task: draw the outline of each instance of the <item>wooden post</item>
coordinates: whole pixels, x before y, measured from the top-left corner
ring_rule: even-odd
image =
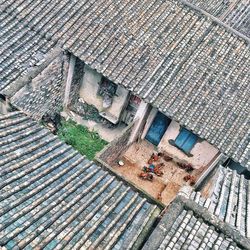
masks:
[[[74,71],[76,61],[76,57],[72,54],[71,53],[70,58],[69,67],[67,79],[66,83],[64,99],[63,105],[64,109],[67,109],[69,103],[70,97],[70,93],[71,87]]]
[[[149,105],[150,104],[143,102],[145,101],[141,101],[141,102],[137,111],[135,115],[134,122],[135,122],[134,127],[132,131],[129,139],[128,144],[132,143],[138,139],[140,131],[143,129],[144,124],[146,120],[146,116],[148,115]]]

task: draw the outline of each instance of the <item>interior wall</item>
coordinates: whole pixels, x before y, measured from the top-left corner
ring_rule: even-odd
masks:
[[[194,167],[198,168],[203,166],[207,166],[213,159],[217,154],[219,151],[213,146],[206,141],[204,140],[200,141],[199,139],[198,141],[195,145],[191,151],[192,157],[187,156],[186,154],[174,146],[168,143],[170,139],[175,140],[178,135],[180,130],[180,126],[177,122],[173,121],[172,121],[169,126],[158,146],[159,151],[164,151],[172,157],[182,160],[188,163],[191,163]]]
[[[123,86],[118,85],[116,92],[116,94],[113,98],[112,106],[107,109],[103,109],[103,99],[102,97],[97,95],[99,87],[99,83],[101,82],[102,76],[102,75],[97,72],[97,71],[90,68],[89,66],[85,65],[84,70],[84,75],[80,90],[80,97],[86,102],[91,105],[95,106],[98,110],[100,112],[104,112],[108,113],[112,116],[119,118],[122,111],[124,107],[127,103],[129,92],[130,91],[126,90]]]
[[[133,122],[134,122],[134,125],[130,136],[129,143],[133,143],[134,142],[139,138],[140,138],[140,133],[141,135],[143,128],[144,130],[145,121],[146,123],[146,118],[150,112],[150,105],[142,100],[135,115]]]
[[[91,105],[95,106],[98,110],[100,113],[102,110],[102,97],[98,96],[97,94],[99,86],[100,80],[101,82],[102,75],[100,74],[96,71],[90,68],[89,66],[85,65],[84,68],[84,75],[80,89],[80,98],[83,98],[84,101]]]
[[[127,90],[123,87],[119,85],[118,85],[116,93],[116,97],[115,95],[113,99],[112,105],[108,110],[109,113],[114,116],[119,118],[121,113],[122,112],[124,107],[128,102],[129,91]]]

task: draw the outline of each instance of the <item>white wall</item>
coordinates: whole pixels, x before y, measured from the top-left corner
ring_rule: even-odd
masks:
[[[102,75],[97,72],[86,65],[85,64],[83,81],[80,90],[80,97],[84,99],[87,103],[93,105],[97,108],[99,112],[103,112],[104,111],[114,117],[119,118],[122,110],[127,103],[129,94],[129,91],[127,90],[123,87],[119,85],[118,85],[117,89],[116,94],[113,98],[112,106],[105,110],[103,107],[103,99],[102,97],[97,95],[98,90],[100,81],[101,81]]]
[[[5,101],[1,99],[0,100],[0,114],[7,114],[10,108],[9,101],[5,100],[7,101]]]
[[[134,126],[131,133],[128,143],[129,144],[134,142],[140,137],[140,133],[144,126],[143,127],[149,108],[149,104],[144,102],[142,99],[141,102],[135,115],[134,120]]]
[[[84,75],[82,84],[80,90],[80,97],[84,99],[87,103],[93,105],[100,111],[102,111],[102,98],[99,96],[97,96],[98,89],[99,87],[99,82],[101,81],[102,75],[97,72],[86,65],[85,64],[84,71]]]
[[[153,108],[150,112],[147,119],[143,132],[141,138],[143,139],[145,138],[148,131],[154,119],[157,114],[158,110],[155,108]]]
[[[122,111],[125,105],[127,105],[128,101],[128,99],[129,91],[128,91],[123,87],[119,85],[118,86],[116,91],[116,95],[113,98],[112,106],[108,109],[108,112],[112,115],[119,118]]]
[[[174,146],[173,146],[168,142],[170,139],[175,140],[178,135],[180,130],[180,126],[177,122],[173,121],[172,121],[169,126],[162,139],[159,145],[158,146],[159,151],[165,151],[171,156],[177,158],[175,159],[180,159],[192,164],[195,167],[199,168],[199,167],[208,165],[210,162],[216,155],[219,151],[213,146],[206,141],[204,140],[200,142],[200,141],[197,142],[191,151],[192,157],[189,157],[184,153],[180,150]]]
[[[7,113],[7,109],[6,106],[5,101],[4,101],[0,99],[0,114],[6,114]]]

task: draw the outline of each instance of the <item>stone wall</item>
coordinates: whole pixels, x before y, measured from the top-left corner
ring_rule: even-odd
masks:
[[[100,152],[98,154],[96,157],[96,160],[102,164],[105,163],[109,165],[112,165],[118,159],[121,154],[121,153],[125,151],[129,145],[128,143],[134,125],[133,123],[129,125],[121,135],[121,136],[116,139],[109,144]]]
[[[77,106],[78,102],[79,104],[80,92],[80,88],[83,80],[84,72],[84,62],[77,58],[76,57],[76,61],[73,76],[70,93],[70,102],[69,106],[71,107]]]
[[[65,84],[67,79],[67,75],[69,63],[69,57],[68,53],[61,52],[51,63],[36,76],[32,79],[14,95],[11,99],[11,103],[22,110],[27,113],[35,119],[40,120],[44,115],[48,115],[52,116],[56,113],[60,112],[62,108],[65,88]]]

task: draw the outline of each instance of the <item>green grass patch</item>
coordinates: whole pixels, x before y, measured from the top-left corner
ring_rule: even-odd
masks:
[[[96,153],[100,151],[104,148],[104,146],[108,144],[105,140],[101,139],[97,132],[91,132],[84,126],[76,124],[74,121],[70,120],[67,121],[63,120],[57,134],[58,134],[59,138],[67,143],[77,150],[77,151],[83,155],[86,155],[87,158],[91,160],[95,158]]]

